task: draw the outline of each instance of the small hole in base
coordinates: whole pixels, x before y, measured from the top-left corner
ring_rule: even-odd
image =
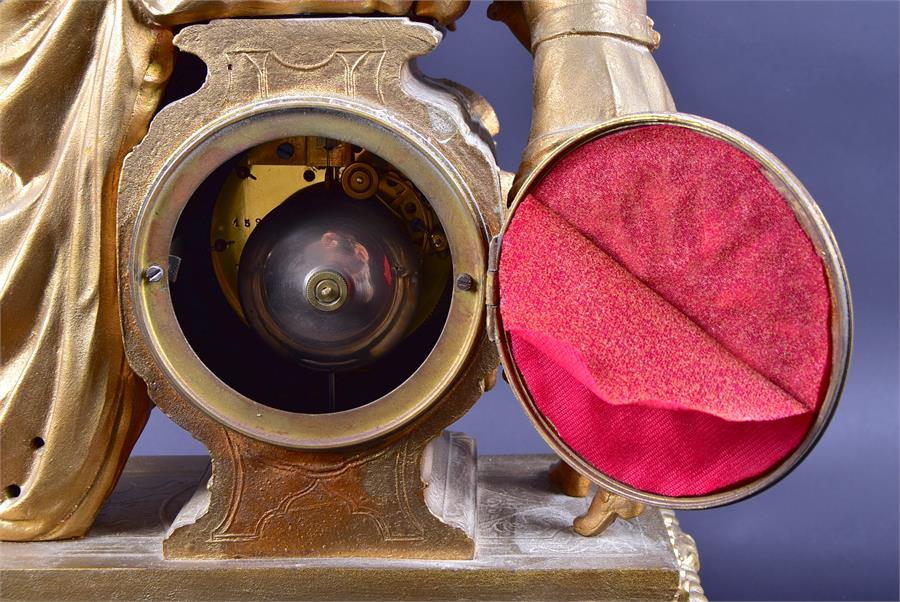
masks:
[[[10,484],[4,488],[4,499],[10,499],[18,497],[21,493],[21,489],[19,485],[15,484]]]
[[[39,449],[45,445],[45,441],[40,437],[34,437],[30,443],[31,448],[36,450]]]

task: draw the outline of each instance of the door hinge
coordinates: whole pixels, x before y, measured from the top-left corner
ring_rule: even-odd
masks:
[[[499,294],[498,275],[500,246],[502,239],[502,235],[497,235],[492,238],[489,245],[488,265],[486,274],[485,289],[486,319],[487,334],[490,340],[496,343],[499,338],[497,328],[497,314],[499,302]]]

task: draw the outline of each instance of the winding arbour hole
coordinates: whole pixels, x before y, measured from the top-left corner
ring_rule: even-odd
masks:
[[[30,442],[30,447],[35,450],[42,448],[45,444],[45,440],[41,437],[38,436],[33,438]]]
[[[263,405],[291,412],[315,414],[349,410],[373,402],[397,388],[420,367],[434,347],[447,321],[453,289],[453,264],[446,233],[433,208],[406,173],[371,152],[344,141],[320,137],[295,136],[273,140],[236,155],[213,172],[196,190],[182,212],[173,237],[171,255],[180,258],[177,276],[170,286],[173,307],[183,334],[199,358],[221,380],[241,394]],[[281,257],[278,267],[271,257]]]

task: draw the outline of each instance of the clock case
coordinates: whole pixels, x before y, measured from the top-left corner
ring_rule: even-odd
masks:
[[[465,559],[475,555],[475,447],[440,433],[463,414],[494,382],[498,357],[511,387],[538,432],[570,466],[605,490],[640,503],[676,508],[706,508],[745,499],[778,481],[802,460],[820,437],[834,411],[846,373],[851,337],[851,310],[845,270],[831,232],[808,193],[776,158],[746,137],[712,121],[676,112],[663,82],[660,102],[645,94],[643,103],[617,103],[615,109],[573,111],[567,124],[550,124],[551,136],[533,136],[516,183],[497,169],[491,147],[496,118],[484,100],[458,85],[424,79],[408,61],[436,46],[441,36],[435,28],[403,18],[226,20],[185,28],[175,39],[180,49],[202,57],[210,71],[201,90],[161,110],[144,140],[126,159],[120,186],[119,233],[120,294],[127,355],[136,372],[146,381],[155,404],[210,449],[211,476],[179,514],[163,546],[166,558],[220,558],[258,556],[352,556]],[[832,304],[832,369],[826,397],[814,425],[800,447],[774,471],[735,489],[699,497],[662,496],[634,489],[603,474],[573,451],[536,407],[528,386],[513,358],[500,307],[498,277],[504,234],[530,188],[572,149],[604,135],[647,124],[677,125],[721,139],[753,157],[784,185],[791,208],[822,257],[828,275]],[[470,276],[470,286],[455,288],[446,327],[427,361],[396,391],[364,407],[328,415],[300,415],[269,408],[228,389],[192,352],[175,319],[168,290],[169,248],[180,211],[204,176],[240,150],[287,135],[336,135],[413,167],[417,185],[434,205],[453,249],[453,277]],[[546,114],[560,112],[543,89],[536,97],[536,126]],[[551,43],[536,54],[536,93],[542,67],[559,59]],[[641,65],[659,37],[641,34]],[[168,277],[155,281],[147,277],[150,266],[161,266]],[[650,75],[631,83],[639,88],[659,75],[653,63]],[[567,73],[566,77],[584,81],[584,74]],[[553,40],[552,31],[533,29]]]

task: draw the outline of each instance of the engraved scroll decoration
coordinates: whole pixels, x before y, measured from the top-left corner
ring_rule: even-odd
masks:
[[[350,516],[364,516],[373,523],[384,541],[418,541],[424,539],[424,529],[411,510],[407,497],[409,488],[407,481],[419,478],[418,473],[410,474],[408,442],[400,446],[387,447],[374,452],[367,451],[330,463],[305,465],[301,462],[268,458],[247,460],[238,445],[225,430],[228,451],[235,470],[232,484],[231,503],[226,514],[210,535],[210,542],[235,541],[254,541],[262,537],[266,528],[282,528],[279,523],[286,520],[290,523],[316,522],[316,512],[332,513],[338,511]],[[279,475],[292,485],[276,504],[262,512],[241,511],[241,501],[247,499],[243,491],[248,471]],[[346,475],[370,463],[380,463],[394,466],[386,474],[394,474],[396,483],[386,484],[384,495],[373,495],[364,487],[347,486],[355,480]]]
[[[385,103],[384,94],[380,87],[381,77],[380,72],[387,52],[382,40],[380,44],[367,44],[361,48],[349,48],[329,52],[322,60],[305,63],[295,63],[280,56],[277,52],[267,49],[238,49],[226,52],[229,74],[229,95],[233,87],[243,91],[247,87],[235,83],[238,78],[253,78],[259,91],[259,99],[269,98],[270,78],[286,77],[295,85],[302,85],[305,79],[309,80],[309,88],[314,89],[318,80],[335,80],[344,82],[344,94],[349,97],[366,96]]]

